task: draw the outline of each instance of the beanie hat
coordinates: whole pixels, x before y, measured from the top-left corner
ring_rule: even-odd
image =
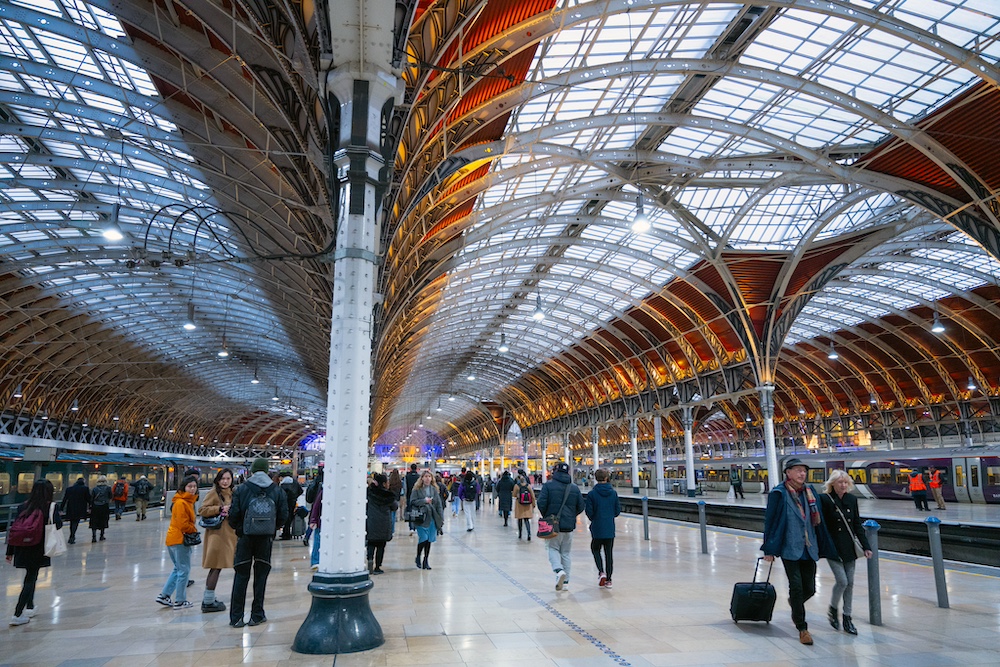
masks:
[[[269,464],[266,458],[261,457],[254,460],[251,466],[251,473],[262,472],[268,472]]]
[[[376,484],[380,486],[385,484],[387,482],[387,478],[384,474],[380,473],[374,473],[373,478]]]

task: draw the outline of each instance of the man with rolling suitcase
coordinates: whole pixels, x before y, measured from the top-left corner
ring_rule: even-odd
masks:
[[[775,557],[780,557],[788,579],[791,617],[799,634],[800,643],[807,645],[814,644],[805,617],[805,603],[815,594],[817,561],[826,552],[826,544],[821,548],[819,543],[823,536],[822,515],[816,493],[806,482],[808,465],[798,458],[789,458],[783,464],[785,480],[775,485],[769,493],[764,524],[764,560],[771,564]]]

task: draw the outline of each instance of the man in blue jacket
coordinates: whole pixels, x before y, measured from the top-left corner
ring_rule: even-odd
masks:
[[[569,581],[571,562],[572,533],[576,526],[576,517],[584,511],[584,503],[582,495],[578,487],[572,483],[567,462],[560,462],[554,467],[551,480],[543,485],[537,500],[537,507],[542,517],[552,514],[557,514],[558,532],[547,540],[547,552],[550,564],[556,575],[555,589],[559,591],[566,590]]]
[[[809,466],[797,458],[788,458],[783,465],[785,479],[770,491],[765,514],[763,551],[765,561],[771,563],[776,556],[781,558],[789,583],[789,601],[793,623],[799,632],[800,642],[805,645],[814,644],[805,619],[805,602],[815,595],[817,560],[826,552],[826,545],[819,545],[824,535],[822,524],[822,515],[815,491],[805,483]]]
[[[590,530],[592,536],[591,549],[599,574],[599,587],[612,588],[613,560],[613,546],[616,533],[614,520],[621,512],[621,505],[618,495],[609,482],[609,471],[600,468],[595,474],[595,486],[587,495],[585,501],[585,511],[591,521]],[[604,552],[604,564],[601,555],[602,548]]]

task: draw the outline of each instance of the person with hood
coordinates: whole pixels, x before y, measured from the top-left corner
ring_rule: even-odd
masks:
[[[146,475],[142,475],[139,480],[135,483],[133,494],[136,506],[136,521],[145,520],[148,506],[149,499],[153,486],[148,480]]]
[[[531,521],[537,501],[536,496],[525,472],[521,470],[518,474],[517,482],[512,491],[512,500],[514,507],[514,517],[517,521],[518,529],[518,540],[522,539],[522,531],[526,529],[527,541],[531,541]]]
[[[258,458],[251,463],[251,477],[234,491],[228,517],[229,525],[237,532],[237,543],[234,558],[235,573],[230,606],[230,627],[242,628],[246,625],[255,626],[267,622],[264,608],[264,602],[267,580],[271,567],[270,560],[276,528],[284,524],[289,515],[287,497],[268,475],[268,459]],[[244,622],[246,594],[250,579],[251,569],[253,570],[253,598],[249,623]]]
[[[495,486],[497,497],[497,505],[499,514],[504,518],[504,527],[508,526],[509,517],[512,509],[513,497],[514,481],[509,471],[505,470]]]
[[[612,588],[613,561],[613,548],[616,531],[614,518],[621,514],[621,504],[617,493],[609,482],[610,474],[606,469],[599,469],[595,474],[595,486],[587,495],[585,501],[585,513],[590,520],[591,544],[591,549],[599,574],[599,587]],[[601,554],[602,548],[604,553],[603,564]]]
[[[51,561],[45,552],[44,536],[38,544],[19,546],[8,544],[6,550],[6,560],[16,568],[25,570],[22,588],[15,607],[15,612],[9,624],[15,626],[26,624],[36,615],[34,595],[40,568],[51,567]],[[54,523],[57,529],[61,530],[62,524],[60,513],[53,503],[53,486],[50,480],[40,479],[33,484],[27,501],[18,506],[15,517],[29,516],[36,511],[40,513],[43,524]]]
[[[411,511],[422,510],[422,518],[413,522],[417,529],[418,541],[415,563],[418,569],[432,569],[429,565],[429,554],[431,546],[436,540],[436,536],[443,533],[443,509],[440,493],[433,476],[430,471],[425,470],[415,484],[409,499]]]
[[[815,595],[817,562],[820,557],[827,557],[826,544],[819,544],[827,536],[822,523],[822,513],[816,491],[806,483],[809,466],[798,458],[793,457],[784,461],[785,480],[775,485],[769,493],[765,513],[762,551],[766,562],[772,563],[775,557],[780,557],[787,576],[792,621],[799,632],[799,641],[804,645],[812,645],[813,641],[805,617],[805,602]]]
[[[295,516],[295,511],[298,497],[303,493],[301,485],[291,476],[290,472],[285,472],[280,482],[280,487],[285,496],[287,507],[287,517],[283,525],[281,540],[288,540],[292,539],[292,526]]]
[[[70,532],[67,544],[76,544],[76,533],[80,522],[87,517],[90,500],[90,489],[86,486],[84,478],[80,477],[73,486],[69,487],[64,493],[61,505],[61,511],[69,522]]]
[[[398,507],[398,497],[388,487],[388,480],[384,474],[374,473],[373,481],[367,488],[366,522],[366,537],[367,565],[370,574],[383,574],[381,567],[384,557],[386,543],[392,539],[392,515]]]
[[[90,527],[92,531],[92,542],[98,542],[97,532],[100,531],[100,542],[105,540],[105,532],[109,525],[112,497],[112,490],[105,475],[101,475],[91,493],[90,500]]]
[[[470,470],[466,472],[458,488],[458,495],[461,500],[462,509],[465,515],[467,532],[472,532],[475,527],[474,520],[477,501],[480,491],[480,486],[477,482],[475,473]]]
[[[177,609],[186,609],[193,606],[191,602],[186,600],[186,595],[191,565],[191,552],[194,547],[185,545],[184,535],[196,532],[194,504],[198,499],[198,478],[192,475],[184,477],[178,490],[173,497],[171,511],[171,519],[166,535],[165,543],[168,553],[173,564],[173,568],[161,592],[155,600],[159,604]]]
[[[571,480],[568,463],[560,462],[555,465],[551,480],[543,485],[537,500],[537,507],[542,517],[555,514],[559,532],[546,540],[548,557],[551,566],[556,576],[555,590],[559,591],[566,590],[570,579],[572,538],[576,525],[576,517],[585,510],[584,501],[579,488]]]

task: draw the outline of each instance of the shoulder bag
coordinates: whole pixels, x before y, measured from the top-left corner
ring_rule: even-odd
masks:
[[[566,484],[566,487],[563,500],[558,511],[554,514],[550,513],[543,517],[539,518],[538,525],[537,537],[541,539],[549,539],[555,536],[559,531],[559,520],[562,510],[567,502],[570,491],[571,484]]]
[[[850,524],[836,502],[832,494],[828,494],[837,512],[847,529],[849,534],[851,537],[856,558],[860,559],[865,557],[865,551],[858,538],[855,534]]]
[[[65,554],[67,550],[67,543],[62,531],[57,528],[54,522],[55,503],[50,503],[49,522],[45,525],[44,548],[44,555],[48,557],[52,557]]]
[[[196,531],[191,533],[183,533],[183,545],[189,547],[200,545],[202,541],[201,533]]]

